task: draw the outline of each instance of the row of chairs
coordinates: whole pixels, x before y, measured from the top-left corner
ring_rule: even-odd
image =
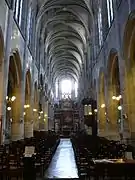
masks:
[[[44,175],[44,173],[50,163],[52,157],[59,142],[59,141],[58,137],[54,134],[50,133],[36,132],[32,138],[28,138],[23,140],[17,141],[7,145],[1,145],[0,148],[0,179],[2,180],[7,179],[11,180],[13,178],[19,180],[23,179],[24,167],[25,159],[24,155],[25,147],[28,146],[34,146],[35,148],[35,153],[32,158],[33,158],[34,168],[34,172],[33,172],[35,179],[37,175],[38,176],[43,177]]]
[[[120,159],[120,158],[124,159],[125,157],[125,152],[130,150],[131,152],[131,147],[129,148],[128,146],[117,141],[110,141],[104,138],[96,137],[84,134],[85,135],[80,135],[72,137],[72,142],[75,154],[77,166],[78,168],[79,179],[92,179],[90,178],[98,179],[102,178],[103,179],[122,179],[120,178],[126,179],[130,178],[131,179],[135,179],[135,175],[134,171],[135,165],[130,163],[121,163],[117,164],[109,163],[111,164],[101,163],[94,163],[94,159]]]

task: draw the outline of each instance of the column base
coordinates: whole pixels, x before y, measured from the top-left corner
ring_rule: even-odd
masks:
[[[29,122],[24,122],[24,137],[27,138],[33,137],[33,123]]]
[[[11,139],[12,141],[16,141],[24,138],[24,128],[23,123],[17,122],[12,122],[11,127]]]

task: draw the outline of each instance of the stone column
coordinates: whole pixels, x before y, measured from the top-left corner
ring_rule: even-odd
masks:
[[[4,48],[5,48],[4,56],[3,59],[4,57],[3,67],[1,73],[2,71],[4,72],[3,75],[3,81],[4,79],[3,83],[1,80],[2,85],[1,88],[1,92],[3,89],[2,97],[3,95],[4,99],[2,101],[2,111],[1,115],[2,125],[2,131],[1,142],[4,143],[5,141],[5,136],[6,120],[6,102],[5,98],[6,99],[7,91],[8,78],[9,66],[9,58],[10,54],[11,46],[10,47],[11,41],[12,28],[13,20],[13,11],[11,10],[8,11],[7,25],[5,36],[5,44]]]
[[[14,122],[14,120],[12,121],[11,130],[11,139],[12,141],[16,141],[22,139],[23,139],[24,130],[23,126],[24,127],[23,123],[22,123],[19,121]]]
[[[48,100],[47,102],[46,100],[45,105],[44,117],[45,121],[45,131],[48,131]]]
[[[113,88],[108,87],[108,94],[107,98],[108,96],[107,107],[107,112],[108,128],[108,139],[116,140],[120,140],[118,125],[118,121],[117,110],[118,112],[116,101],[112,100],[112,96],[114,95],[112,89]]]
[[[26,114],[24,120],[24,137],[27,138],[33,137],[33,121],[32,117],[33,119],[32,112],[32,108],[30,107],[28,108],[26,108]]]
[[[33,123],[30,121],[25,121],[24,126],[24,137],[27,138],[33,137]]]
[[[11,127],[11,140],[14,141],[21,139],[23,139],[24,130],[23,129],[23,119],[21,117],[21,105],[22,107],[21,98],[21,87],[16,87],[14,92],[14,96],[16,97],[15,101],[12,102],[11,107],[12,108],[11,111],[11,120],[12,118]]]
[[[33,120],[34,118],[33,126],[33,130],[38,131],[39,129],[39,124],[38,113],[38,108],[36,108],[37,111],[34,111],[33,114]]]

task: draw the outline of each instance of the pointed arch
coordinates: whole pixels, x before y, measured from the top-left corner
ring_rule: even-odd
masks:
[[[0,66],[2,64],[4,55],[4,40],[3,33],[1,27],[0,28]]]

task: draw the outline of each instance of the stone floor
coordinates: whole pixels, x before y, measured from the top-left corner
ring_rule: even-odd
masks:
[[[66,138],[64,138],[60,140],[60,143],[53,157],[48,169],[45,174],[45,179],[78,179],[78,173],[76,164],[75,160],[74,153],[70,139]]]

